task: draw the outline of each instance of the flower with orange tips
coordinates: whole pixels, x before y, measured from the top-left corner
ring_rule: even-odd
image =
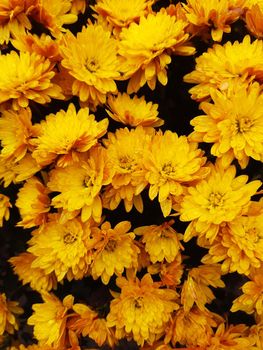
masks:
[[[145,342],[151,344],[162,336],[173,311],[178,309],[177,300],[178,296],[177,292],[171,289],[160,289],[160,282],[154,282],[149,274],[144,275],[141,280],[134,276],[132,271],[127,272],[127,278],[123,277],[118,277],[116,281],[117,286],[121,289],[121,293],[112,300],[110,306],[110,311],[107,317],[107,322],[108,326],[116,328],[115,334],[117,339],[121,339],[125,336],[136,341],[138,345],[143,345]]]
[[[110,222],[104,222],[100,228],[94,227],[91,228],[91,239],[89,246],[93,249],[93,253],[90,273],[94,279],[98,279],[100,276],[103,284],[108,284],[113,274],[120,275],[123,273],[124,269],[133,268],[137,268],[137,258],[139,251],[133,240],[135,236],[133,232],[129,232],[131,225],[129,221],[122,221],[112,228]]]
[[[248,29],[250,33],[259,39],[263,39],[263,1],[253,0],[246,0],[245,5],[245,22]]]
[[[12,50],[11,53],[4,55],[0,55],[0,66],[6,68],[2,70],[0,78],[0,104],[7,101],[12,102],[13,109],[17,110],[21,107],[27,107],[29,103],[29,100],[33,100],[38,103],[45,104],[50,102],[51,98],[60,99],[64,99],[61,88],[52,81],[55,75],[55,71],[53,69],[55,64],[44,57],[35,53],[23,52],[18,53]]]
[[[144,96],[140,97],[136,95],[132,97],[126,93],[120,93],[116,96],[110,95],[107,101],[108,108],[107,112],[110,117],[114,120],[133,127],[140,125],[144,127],[148,127],[149,126],[154,127],[158,127],[163,125],[164,121],[158,117],[158,110],[157,112],[158,105],[151,102],[146,102]]]
[[[55,273],[58,281],[62,281],[65,277],[70,281],[73,279],[82,279],[87,274],[90,262],[91,262],[91,255],[88,249],[88,241],[90,233],[90,227],[89,223],[84,224],[78,219],[70,220],[63,224],[59,223],[58,219],[55,218],[39,227],[40,228],[33,232],[33,237],[30,239],[28,251],[36,257],[31,264],[32,268],[39,268],[45,271],[46,274]]]
[[[42,292],[43,303],[33,304],[32,308],[34,313],[28,318],[28,324],[34,327],[34,336],[38,341],[40,346],[46,345],[51,346],[55,348],[65,348],[65,344],[67,332],[66,325],[69,310],[71,310],[73,306],[74,299],[72,295],[67,295],[61,302],[55,295]]]
[[[252,42],[250,36],[246,35],[242,42],[235,41],[234,43],[228,42],[223,45],[216,44],[196,59],[196,66],[194,71],[184,76],[184,81],[189,83],[198,84],[189,90],[192,98],[198,101],[201,101],[210,97],[211,91],[218,89],[222,91],[227,91],[229,87],[229,80],[234,80],[236,85],[244,83],[248,86],[248,83],[255,80],[262,84],[263,80],[263,67],[262,63],[263,47],[263,41],[259,40],[256,40]]]
[[[9,197],[5,195],[0,193],[0,227],[3,227],[3,220],[8,220],[10,216],[10,212],[9,210],[12,206],[10,202],[10,201]]]
[[[32,289],[37,291],[41,293],[43,291],[49,291],[56,288],[57,284],[57,280],[56,276],[54,272],[46,273],[45,270],[38,267],[34,268],[32,264],[36,258],[32,253],[24,252],[19,255],[11,258],[9,260],[13,268],[14,273],[16,274],[23,285],[29,284]]]
[[[25,182],[22,188],[19,190],[16,202],[16,205],[19,210],[20,215],[22,219],[17,225],[25,228],[29,228],[43,224],[47,219],[47,214],[50,209],[50,200],[48,196],[50,191],[42,183],[37,177],[33,176]]]
[[[125,77],[130,78],[128,86],[128,93],[136,92],[147,83],[150,89],[154,90],[157,79],[162,85],[166,85],[168,80],[166,68],[171,61],[170,55],[172,52],[179,55],[190,55],[194,53],[195,49],[186,43],[189,36],[184,30],[188,24],[180,19],[178,22],[174,16],[170,16],[164,12],[159,12],[156,14],[150,14],[146,17],[141,17],[139,23],[133,23],[127,28],[123,28],[120,34],[119,52],[124,61],[123,65],[125,72]]]
[[[66,33],[61,42],[62,66],[65,67],[74,78],[72,89],[73,95],[79,96],[80,101],[87,103],[89,107],[95,109],[97,105],[106,103],[106,97],[108,93],[117,93],[117,87],[114,80],[120,77],[119,67],[120,63],[117,54],[117,41],[111,37],[111,33],[104,30],[102,26],[89,23],[87,27],[83,27],[82,31],[78,33],[76,37],[70,32]],[[86,45],[87,41],[91,44]]]
[[[3,294],[0,294],[0,336],[1,336],[6,332],[10,334],[13,334],[15,330],[18,330],[18,322],[16,318],[19,315],[23,314],[23,312],[24,312],[22,308],[18,306],[18,302],[12,301],[7,300],[5,293],[1,293]]]
[[[106,133],[108,125],[108,119],[104,118],[101,122],[96,122],[94,114],[89,114],[89,108],[82,108],[77,112],[75,106],[71,103],[68,108],[67,111],[61,110],[55,114],[49,114],[44,121],[41,122],[41,127],[39,136],[35,141],[36,148],[33,152],[32,155],[41,166],[45,166],[57,160],[57,165],[64,167],[71,164],[75,161],[79,160],[80,153],[86,152],[93,146],[97,144],[99,138],[103,136]]]

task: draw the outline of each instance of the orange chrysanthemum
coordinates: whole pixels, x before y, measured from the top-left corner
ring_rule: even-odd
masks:
[[[12,301],[8,301],[5,294],[3,293],[1,294],[0,295],[0,336],[1,336],[6,332],[10,334],[13,334],[15,330],[18,330],[18,322],[16,318],[17,315],[23,314],[23,312],[24,312],[22,308],[18,306],[18,302]]]
[[[10,201],[9,197],[5,195],[0,193],[0,227],[3,227],[3,221],[6,220],[6,221],[8,220],[10,216],[10,212],[9,210],[12,206],[10,202]]]

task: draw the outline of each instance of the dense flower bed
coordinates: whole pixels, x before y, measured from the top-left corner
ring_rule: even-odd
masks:
[[[0,143],[0,227],[0,348],[10,350],[75,350],[101,348],[126,348],[152,350],[186,349],[193,350],[259,350],[263,348],[263,205],[262,199],[263,123],[263,2],[254,0],[202,0],[170,1],[138,0],[2,0],[0,4]]]

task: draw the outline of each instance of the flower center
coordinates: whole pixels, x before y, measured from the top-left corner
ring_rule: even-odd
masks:
[[[84,186],[87,187],[92,187],[94,185],[93,182],[92,178],[88,175],[87,175],[84,180]]]
[[[113,252],[116,248],[117,246],[117,242],[114,240],[109,240],[106,246],[105,245],[105,250],[109,252]]]
[[[246,231],[249,241],[251,241],[255,243],[257,243],[259,241],[259,237],[257,228],[256,227],[252,227],[250,228]]]
[[[169,176],[170,174],[175,172],[175,169],[173,165],[172,166],[172,162],[167,162],[169,163],[165,163],[162,168],[162,173],[164,173],[164,174]]]
[[[215,208],[223,205],[224,201],[224,195],[218,192],[213,192],[209,195],[209,199],[210,207]]]
[[[124,156],[119,158],[119,164],[120,168],[121,168],[127,171],[131,171],[133,169],[133,165],[134,159],[133,159],[129,156]]]
[[[138,297],[138,298],[134,300],[134,307],[138,309],[142,308],[143,306],[143,297]]]
[[[244,133],[250,130],[250,129],[253,125],[253,121],[247,117],[243,117],[237,120],[236,121],[236,128],[239,133]]]
[[[98,70],[99,66],[98,62],[95,62],[97,61],[93,58],[88,58],[85,63],[85,66],[88,71],[92,73]]]
[[[72,232],[68,232],[64,235],[63,240],[65,244],[73,244],[77,239],[77,234]]]

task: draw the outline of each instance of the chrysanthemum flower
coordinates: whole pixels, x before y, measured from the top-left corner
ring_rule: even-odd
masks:
[[[151,9],[151,5],[155,2],[152,0],[136,0],[132,1],[114,0],[98,0],[95,5],[91,7],[94,11],[104,18],[114,27],[119,31],[124,27],[128,27],[132,22],[138,22],[140,18],[148,14]]]
[[[52,198],[52,204],[54,207],[63,209],[62,218],[72,217],[77,216],[81,212],[81,221],[87,221],[91,216],[96,222],[100,222],[102,214],[102,204],[100,192],[103,185],[108,185],[111,181],[112,173],[106,151],[103,147],[93,147],[85,158],[80,162],[64,168],[56,168],[51,171],[48,186],[52,191],[61,192],[61,193]]]
[[[47,214],[50,209],[50,200],[48,196],[49,192],[48,188],[44,186],[40,180],[36,177],[31,177],[33,178],[28,179],[18,193],[16,202],[16,206],[19,210],[22,219],[17,225],[25,228],[29,228],[43,224],[47,218]]]
[[[18,302],[12,301],[7,300],[5,293],[1,293],[3,294],[0,294],[0,335],[3,335],[5,331],[6,332],[10,334],[13,334],[15,330],[18,330],[18,323],[16,317],[18,315],[23,314],[23,311],[24,312],[22,308],[18,306]]]
[[[12,206],[9,200],[9,197],[5,195],[0,193],[0,227],[3,227],[3,221],[5,220],[7,221],[9,219],[10,215],[9,208],[13,207]]]
[[[12,45],[20,51],[34,53],[34,52],[39,55],[43,56],[47,58],[52,62],[57,62],[61,60],[59,49],[58,42],[54,40],[51,36],[43,33],[39,36],[35,34],[27,34],[16,36],[16,38],[12,40]]]
[[[169,343],[171,341],[174,347],[179,343],[183,345],[189,346],[190,349],[206,349],[206,346],[209,344],[211,337],[214,333],[213,329],[223,322],[223,318],[217,314],[210,312],[207,308],[201,311],[198,307],[194,306],[191,310],[186,312],[183,308],[178,309],[175,315],[166,331],[165,343]]]
[[[48,165],[57,159],[57,165],[63,167],[71,164],[75,161],[79,161],[79,154],[88,151],[93,146],[97,144],[99,138],[106,133],[108,125],[108,119],[104,118],[101,122],[96,122],[94,114],[89,114],[89,108],[81,108],[77,113],[74,105],[70,104],[67,111],[61,110],[55,114],[51,114],[46,117],[46,120],[41,122],[40,136],[35,140],[36,148],[32,154],[32,155],[41,166]]]
[[[263,41],[257,40],[251,43],[250,36],[246,35],[241,43],[235,41],[234,43],[228,42],[224,45],[215,44],[215,45],[196,59],[196,65],[195,70],[184,77],[184,81],[191,83],[198,84],[189,90],[193,99],[200,100],[207,99],[213,89],[227,90],[229,85],[228,81],[234,79],[235,79],[237,85],[245,81],[248,82],[255,80],[262,84],[263,80],[263,66],[262,62],[263,48]]]
[[[39,126],[33,126],[31,120],[31,112],[30,108],[22,108],[17,111],[7,110],[3,111],[2,115],[0,119],[0,139],[2,148],[1,151],[1,155],[5,160],[12,159],[15,161],[18,161],[22,159],[28,151],[32,151],[34,146],[30,143],[30,139],[38,135]]]
[[[212,243],[219,231],[220,225],[224,223],[230,222],[242,214],[248,207],[251,198],[256,192],[261,185],[261,181],[257,180],[247,183],[249,176],[243,175],[236,177],[236,170],[235,166],[231,166],[225,169],[217,163],[216,166],[211,165],[211,174],[195,186],[188,188],[188,194],[183,199],[180,210],[181,214],[180,221],[192,221],[187,228],[183,240],[188,241],[194,236],[198,236],[199,244],[204,237]]]
[[[253,0],[246,0],[245,5],[246,10],[245,15],[245,20],[247,27],[251,34],[255,36],[260,39],[262,39],[263,37],[263,1]]]
[[[34,326],[34,337],[39,341],[39,345],[43,345],[54,346],[54,348],[65,348],[66,326],[67,319],[68,315],[67,314],[70,309],[72,309],[74,299],[72,295],[69,295],[64,298],[62,302],[58,299],[55,295],[46,293],[42,293],[43,303],[33,304],[32,308],[34,312],[28,319],[28,324]]]
[[[71,8],[70,12],[77,15],[80,13],[84,13],[86,9],[87,4],[86,1],[87,0],[72,0]]]
[[[168,80],[166,69],[171,60],[170,54],[173,52],[179,55],[190,55],[194,53],[195,49],[186,43],[189,35],[184,32],[187,23],[180,20],[176,20],[175,16],[170,16],[164,12],[159,12],[156,14],[150,14],[146,17],[141,17],[139,24],[133,23],[127,28],[124,27],[120,35],[119,52],[126,64],[126,77],[130,77],[128,88],[128,93],[137,92],[146,82],[152,90],[155,88],[157,79],[162,85],[166,85]]]
[[[18,55],[15,51],[11,51],[11,53],[4,55],[0,55],[0,66],[6,68],[2,70],[0,81],[0,103],[8,101],[12,101],[12,107],[17,110],[21,107],[27,107],[29,103],[29,100],[33,100],[38,103],[45,104],[51,101],[51,98],[60,99],[64,99],[62,92],[60,87],[52,82],[52,78],[56,75],[53,70],[54,64],[44,57],[34,53],[22,52]]]
[[[145,178],[144,155],[149,147],[154,129],[147,129],[147,130],[140,126],[135,129],[129,130],[127,128],[119,129],[114,133],[108,133],[108,139],[104,139],[103,141],[107,149],[108,156],[114,173],[111,184],[107,186],[103,195],[103,206],[108,209],[113,210],[118,206],[121,200],[124,200],[124,203],[126,211],[130,211],[134,205],[138,211],[143,212],[143,203],[140,194],[148,184],[147,180]]]
[[[181,301],[183,308],[186,312],[190,311],[194,304],[202,311],[206,310],[205,305],[211,303],[215,298],[215,297],[211,289],[208,287],[209,285],[215,288],[220,287],[224,287],[225,285],[221,278],[221,269],[219,264],[213,264],[209,265],[200,265],[199,267],[191,269],[188,274],[187,280],[184,282],[181,294]]]
[[[57,1],[41,0],[38,5],[38,6],[33,13],[33,17],[35,21],[39,22],[48,29],[49,29],[53,36],[58,37],[62,34],[60,33],[67,31],[63,27],[63,25],[71,24],[77,21],[77,15],[70,12],[72,7],[72,0],[63,0]]]
[[[141,240],[145,245],[145,250],[149,255],[152,263],[161,262],[165,260],[168,262],[172,262],[176,257],[181,248],[183,251],[183,247],[180,243],[180,239],[183,236],[179,234],[170,226],[175,222],[171,220],[172,221],[166,222],[159,226],[155,225],[145,226],[139,227],[134,230],[134,234],[143,236]]]
[[[39,292],[45,291],[49,291],[56,288],[57,284],[57,280],[54,271],[48,274],[42,269],[38,267],[35,268],[31,266],[33,262],[36,258],[32,253],[24,252],[17,256],[10,258],[9,261],[13,268],[15,274],[18,275],[19,280],[22,281],[22,285],[29,283],[31,288]]]
[[[249,274],[252,268],[260,268],[263,261],[263,212],[259,215],[251,215],[238,217],[221,228],[218,236],[209,250],[209,253],[201,260],[205,263],[218,262],[222,261],[221,268],[224,273],[234,272],[236,271],[240,274]]]
[[[150,145],[150,151],[146,153],[144,165],[146,169],[146,178],[150,185],[149,192],[149,196],[152,201],[158,194],[158,198],[164,216],[168,216],[170,214],[172,207],[172,201],[171,196],[180,196],[183,192],[183,185],[186,185],[192,181],[199,180],[207,176],[209,172],[209,168],[204,166],[206,159],[202,150],[197,148],[199,144],[195,143],[189,142],[186,136],[180,136],[168,130],[163,134],[160,130],[153,138]]]
[[[32,26],[28,17],[34,11],[37,6],[38,2],[37,0],[1,0],[0,7],[0,45],[5,44],[9,42],[11,36],[15,36],[25,32],[26,29],[31,29]]]
[[[82,279],[85,275],[87,273],[90,262],[90,254],[87,247],[90,230],[89,223],[84,224],[78,219],[74,219],[62,224],[57,219],[44,224],[37,230],[33,231],[33,236],[29,242],[30,246],[28,249],[29,252],[36,256],[36,258],[32,263],[32,268],[39,268],[44,270],[46,274],[55,273],[58,281],[62,281],[65,276],[68,280],[77,279]]]
[[[263,277],[262,268],[250,276],[250,281],[245,283],[242,287],[243,294],[234,300],[231,310],[233,312],[237,312],[235,311],[241,310],[249,314],[255,312],[260,315],[263,315]]]
[[[117,41],[111,37],[111,33],[104,30],[102,26],[89,23],[88,27],[83,27],[82,31],[78,33],[76,38],[70,31],[64,36],[60,47],[63,58],[62,64],[75,79],[72,88],[73,95],[79,96],[81,102],[86,102],[89,106],[94,108],[99,104],[105,104],[107,93],[117,93],[117,87],[114,79],[121,77],[119,72],[120,64],[117,54]],[[85,44],[89,41],[89,45]]]
[[[262,115],[263,103],[263,97],[261,89],[258,83],[253,83],[248,88],[244,87],[233,89],[227,94],[218,91],[211,94],[214,103],[202,102],[201,107],[206,114],[193,118],[190,123],[194,126],[194,132],[190,135],[190,139],[199,142],[206,142],[213,143],[211,150],[212,154],[221,158],[227,166],[236,157],[242,169],[246,167],[250,157],[259,161],[263,161],[263,119]]]
[[[182,5],[186,13],[186,17],[188,21],[196,27],[197,33],[206,30],[206,31],[211,29],[211,36],[214,41],[221,41],[223,33],[231,33],[231,28],[230,24],[238,20],[241,15],[243,10],[242,6],[245,0],[212,0],[208,1],[204,0],[199,1],[193,0],[187,0],[187,3]]]
[[[171,289],[161,289],[159,282],[154,282],[149,274],[145,274],[141,280],[128,274],[128,279],[119,276],[116,281],[117,286],[121,288],[121,293],[110,303],[110,311],[107,317],[108,326],[112,327],[116,327],[116,338],[119,339],[125,336],[136,341],[138,345],[143,345],[145,341],[150,344],[163,335],[166,326],[173,311],[178,309],[178,305],[176,302],[178,296],[177,292]]]
[[[133,127],[140,125],[144,127],[152,126],[153,127],[157,127],[163,125],[164,121],[158,117],[158,104],[154,104],[151,102],[146,102],[144,96],[140,97],[136,96],[132,97],[125,93],[120,93],[115,97],[110,95],[107,101],[107,103],[109,110],[106,110],[109,116],[114,120]]]
[[[89,245],[94,250],[92,263],[91,264],[91,274],[94,279],[98,279],[100,276],[103,284],[108,284],[110,279],[113,274],[121,275],[125,268],[136,268],[138,264],[137,262],[137,258],[139,251],[138,247],[135,245],[133,240],[135,236],[133,232],[129,232],[131,225],[129,221],[122,221],[112,228],[109,222],[103,223],[100,228],[94,227],[91,228],[91,240]]]

